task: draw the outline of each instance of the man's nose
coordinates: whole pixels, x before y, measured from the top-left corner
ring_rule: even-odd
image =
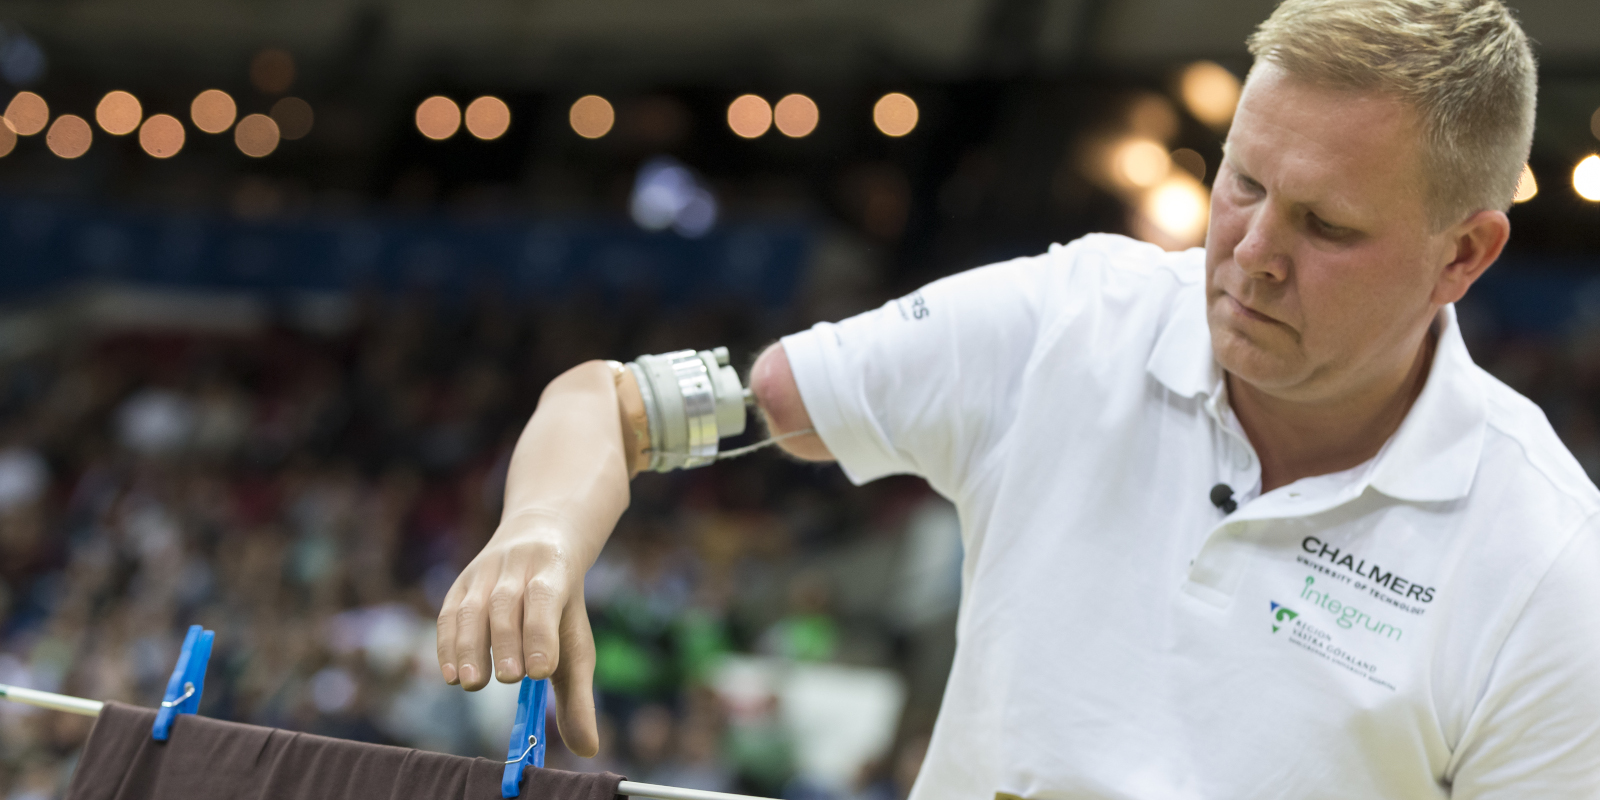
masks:
[[[1234,249],[1234,260],[1249,277],[1260,280],[1281,281],[1287,277],[1290,261],[1288,245],[1289,226],[1268,206],[1263,204],[1252,211],[1247,220],[1244,234]]]

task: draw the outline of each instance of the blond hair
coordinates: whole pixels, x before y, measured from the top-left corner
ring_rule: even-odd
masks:
[[[1423,131],[1422,161],[1431,216],[1440,230],[1482,209],[1509,209],[1531,144],[1537,88],[1535,61],[1527,38],[1508,9],[1497,0],[1284,0],[1248,40],[1251,55],[1279,66],[1295,78],[1334,88],[1378,92],[1396,97],[1416,111]]]

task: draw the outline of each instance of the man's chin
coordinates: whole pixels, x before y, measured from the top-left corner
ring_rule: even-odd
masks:
[[[1256,388],[1269,393],[1295,385],[1299,376],[1298,363],[1282,354],[1268,350],[1255,343],[1237,336],[1213,336],[1213,351],[1216,361],[1229,375]]]

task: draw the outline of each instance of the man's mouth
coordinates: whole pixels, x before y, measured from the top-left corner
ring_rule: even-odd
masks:
[[[1224,291],[1222,296],[1236,315],[1261,322],[1282,325],[1280,320],[1258,311],[1246,305],[1228,293]]]

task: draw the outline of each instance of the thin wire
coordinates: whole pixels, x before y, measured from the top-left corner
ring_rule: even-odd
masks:
[[[503,762],[508,765],[523,761],[527,756],[537,745],[537,739],[536,735],[530,735],[528,741],[529,741],[527,749],[520,755],[513,759]]]
[[[715,461],[720,461],[740,457],[788,439],[804,435],[815,434],[814,427],[794,431],[770,438],[760,442],[731,450],[720,452],[716,455]]]
[[[183,694],[171,701],[163,700],[160,707],[169,708],[176,706],[194,694],[195,690],[195,685],[191,682],[186,682],[184,685],[185,690]]]

